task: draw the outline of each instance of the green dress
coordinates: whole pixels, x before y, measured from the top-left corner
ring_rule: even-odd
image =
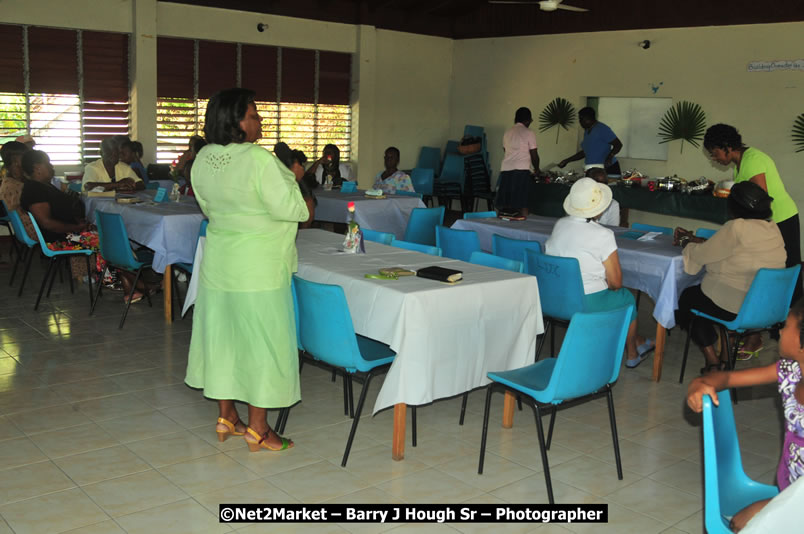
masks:
[[[195,160],[192,179],[195,196],[209,220],[205,249],[199,272],[199,288],[194,312],[192,337],[185,383],[192,387],[204,389],[204,396],[215,399],[241,401],[257,407],[272,408],[289,406],[300,400],[299,374],[294,313],[290,287],[292,274],[297,268],[296,237],[298,222],[308,220],[308,211],[294,176],[271,152],[250,143],[233,143],[225,146],[212,144],[204,147]]]

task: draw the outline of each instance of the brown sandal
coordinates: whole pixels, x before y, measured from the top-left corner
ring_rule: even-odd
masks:
[[[218,438],[218,442],[223,442],[230,436],[243,436],[246,432],[236,432],[236,425],[241,422],[239,418],[233,423],[222,417],[217,418],[217,424],[221,424],[227,427],[227,430],[223,431],[219,430],[216,425],[216,431]]]
[[[257,452],[263,448],[272,451],[282,451],[293,447],[294,445],[293,441],[287,438],[277,435],[282,442],[282,446],[278,448],[272,447],[267,443],[267,439],[271,431],[270,430],[261,436],[255,431],[248,426],[244,438],[251,452]],[[252,441],[248,438],[251,437],[258,441]]]

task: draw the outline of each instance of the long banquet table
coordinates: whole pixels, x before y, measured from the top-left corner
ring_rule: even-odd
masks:
[[[359,190],[354,193],[342,193],[337,190],[326,191],[321,189],[316,189],[315,194],[318,201],[315,211],[315,220],[328,222],[343,223],[347,222],[347,202],[354,201],[356,205],[355,221],[363,227],[378,231],[392,233],[399,239],[403,239],[408,219],[413,209],[426,207],[421,199],[413,196],[397,195],[388,195],[383,199],[367,198],[365,192]]]
[[[163,292],[165,321],[171,322],[171,265],[177,263],[193,263],[199,228],[204,217],[194,197],[181,196],[180,202],[153,203],[154,190],[139,191],[136,196],[145,201],[139,204],[118,204],[114,198],[94,197],[84,197],[87,215],[87,219],[94,222],[96,210],[113,213],[118,213],[122,216],[129,238],[155,251],[152,268],[157,272],[164,273],[164,282]]]
[[[342,236],[321,230],[300,230],[297,242],[299,257],[298,276],[312,281],[340,285],[344,289],[356,332],[389,345],[398,354],[385,379],[374,407],[375,412],[394,405],[393,458],[399,460],[404,458],[404,445],[406,405],[422,405],[437,399],[457,395],[488,383],[487,371],[515,369],[533,362],[537,335],[544,331],[537,283],[535,277],[428,255],[371,242],[365,242],[366,254],[356,255],[339,252]],[[379,268],[397,266],[417,269],[432,265],[440,265],[464,271],[464,280],[453,286],[412,276],[393,280],[366,279],[364,274],[377,273]],[[508,396],[504,424],[511,426],[513,397]]]
[[[666,331],[675,325],[674,311],[677,307],[680,294],[684,289],[699,282],[703,274],[693,276],[685,273],[680,248],[672,246],[672,237],[662,235],[651,241],[641,241],[620,237],[629,229],[616,227],[611,227],[617,237],[618,250],[623,276],[623,285],[647,293],[655,303],[653,315],[657,322],[656,339],[656,347],[654,356],[653,379],[658,382],[661,377]],[[531,215],[526,221],[505,221],[496,218],[461,220],[456,221],[452,227],[457,229],[477,231],[482,250],[491,251],[492,235],[496,233],[510,238],[539,241],[543,245],[552,232],[553,226],[558,219]]]

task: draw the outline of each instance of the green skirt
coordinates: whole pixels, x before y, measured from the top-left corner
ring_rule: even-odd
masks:
[[[202,389],[206,397],[221,400],[238,400],[260,408],[278,408],[290,406],[300,400],[300,390],[295,318],[290,286],[274,290],[251,292],[232,292],[213,289],[200,285],[193,315],[193,328],[185,383],[191,387]]]

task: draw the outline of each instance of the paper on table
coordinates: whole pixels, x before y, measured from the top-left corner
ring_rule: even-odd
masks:
[[[642,241],[650,241],[655,240],[656,236],[662,235],[661,232],[647,232],[642,236],[637,239],[637,240]]]

